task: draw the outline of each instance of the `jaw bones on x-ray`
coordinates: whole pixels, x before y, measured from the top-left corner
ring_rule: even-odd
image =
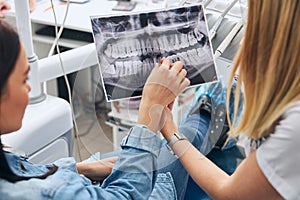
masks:
[[[217,79],[215,67],[212,54],[211,45],[208,36],[208,32],[202,7],[201,5],[194,5],[194,6],[175,8],[167,10],[163,10],[116,16],[91,17],[94,38],[98,55],[99,66],[106,95],[108,101],[140,96],[146,80],[156,62],[159,62],[162,57],[168,58],[171,62],[182,61],[187,72],[187,76],[191,81],[191,85],[197,85],[203,83],[214,81]]]

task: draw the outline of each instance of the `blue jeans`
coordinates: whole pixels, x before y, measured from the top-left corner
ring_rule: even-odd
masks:
[[[177,157],[170,153],[170,151],[163,145],[162,149],[158,158],[158,172],[161,173],[170,172],[172,176],[174,181],[178,199],[184,199],[186,191],[190,186],[188,186],[190,176],[189,175]],[[204,154],[208,153],[206,148],[205,141],[208,142],[207,138],[208,134],[207,133],[210,121],[209,117],[207,116],[192,115],[183,123],[179,127],[179,132],[185,135],[194,146]],[[165,163],[169,163],[169,165],[165,166]],[[192,184],[194,183],[189,183]]]
[[[208,148],[208,135],[207,133],[210,121],[210,116],[201,116],[195,114],[186,119],[179,127],[179,132],[185,135],[197,149],[205,155],[212,161],[222,169],[229,174],[232,174],[238,165],[243,159],[245,156],[243,150],[234,144],[231,143],[225,150],[214,149],[212,150]],[[171,154],[164,144],[158,158],[158,163],[159,173],[163,173],[170,172],[172,176],[174,181],[178,199],[189,199],[193,200],[198,199],[211,199],[193,180],[189,175],[181,163],[178,158]],[[169,163],[169,165],[165,166],[165,163]]]
[[[198,150],[204,154],[217,165],[222,169],[229,174],[232,174],[238,165],[244,157],[243,150],[238,147],[234,144],[229,147],[224,150],[212,149],[214,150],[209,149],[208,140],[208,134],[207,134],[210,122],[210,116],[201,116],[196,114],[187,118],[183,122],[179,127],[179,132],[185,135]],[[183,199],[187,200],[204,199],[211,199],[193,180],[189,175],[177,157],[174,156],[166,147],[166,142],[164,139],[161,151],[158,157],[158,173],[171,173],[174,183],[177,195],[177,199],[179,200]],[[107,154],[101,155],[101,159],[106,157],[118,155],[118,152],[113,152]]]

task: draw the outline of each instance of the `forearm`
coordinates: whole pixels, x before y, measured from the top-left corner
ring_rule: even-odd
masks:
[[[76,167],[79,174],[85,175],[87,172],[87,171],[91,170],[88,168],[90,167],[90,163],[89,163],[79,162],[81,163],[76,163]]]
[[[91,173],[91,171],[93,171],[94,162],[78,162],[80,163],[76,163],[76,167],[78,171],[78,173],[86,176],[87,175]],[[101,168],[100,165],[99,168]]]
[[[139,109],[138,124],[141,124],[146,126],[152,131],[155,133],[157,133],[157,131],[161,129],[163,120],[163,113],[164,107],[158,104],[154,105],[151,104],[146,101],[142,101]]]
[[[103,180],[110,174],[112,170],[113,165],[114,164],[104,163],[100,161],[95,161],[91,162],[81,162],[76,164],[77,169],[79,174],[81,174],[92,180],[98,181],[102,181]]]
[[[208,159],[192,145],[189,141],[185,140],[177,141],[173,146],[173,150],[180,160],[185,168],[197,184],[205,191],[214,199],[218,199],[225,198],[226,200],[226,194],[228,194],[228,189],[226,189],[228,185],[230,178],[224,171],[219,168],[212,162]]]

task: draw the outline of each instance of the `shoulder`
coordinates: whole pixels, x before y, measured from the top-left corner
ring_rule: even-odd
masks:
[[[276,126],[274,131],[262,144],[257,150],[256,155],[257,161],[260,168],[268,180],[279,193],[286,199],[294,199],[299,198],[300,194],[300,188],[296,188],[300,186],[300,176],[298,167],[300,164],[300,154],[298,153],[300,150],[300,102],[297,102],[291,106],[283,113],[282,117]]]
[[[83,176],[81,176],[65,165],[53,174],[44,179],[34,178],[24,181],[19,181],[15,183],[12,183],[2,179],[0,179],[0,193],[1,199],[30,199],[28,200],[35,199],[74,199],[76,192],[81,191],[85,192],[87,186],[91,185],[91,181]],[[66,160],[59,164],[69,164]]]
[[[31,199],[41,199],[42,197],[42,191],[41,187],[36,184],[31,183],[29,184],[25,183],[28,181],[20,181],[16,183],[12,183],[7,181],[3,179],[0,179],[0,186],[1,188],[0,193],[1,199],[22,199],[26,200],[26,199],[30,200]]]
[[[32,178],[28,180],[12,183],[4,179],[0,179],[0,193],[1,199],[46,199],[64,199],[63,197],[71,196],[77,188],[85,189],[85,186],[91,185],[91,181],[84,177],[79,175],[76,170],[75,159],[70,157],[71,158],[64,158],[57,161],[53,163],[59,167],[57,171],[53,174],[44,179]],[[20,160],[20,157],[14,154],[7,153],[8,160],[12,166],[20,166],[16,163],[22,162],[24,167],[27,169],[27,173],[17,167],[11,168],[17,173],[21,173],[25,176],[38,176],[42,173],[43,174],[47,171],[43,170],[49,165],[44,165],[34,164],[30,163],[25,160]],[[64,188],[62,192],[58,192],[62,189],[60,188]]]
[[[285,111],[275,127],[273,133],[271,133],[269,137],[265,138],[260,148],[258,148],[258,151],[262,151],[270,149],[277,149],[277,152],[289,151],[293,152],[298,149],[300,150],[300,131],[299,133],[300,127],[300,101],[298,102],[297,102],[291,106]]]
[[[300,130],[300,111],[300,101],[298,102],[297,102],[291,106],[285,111],[283,115],[282,126],[284,128],[292,128],[294,129],[289,129],[290,131],[293,130],[295,131]]]
[[[298,145],[300,142],[300,131],[299,133],[300,127],[300,102],[297,102],[291,106],[283,113],[282,118],[279,122],[277,126],[275,128],[274,134],[271,134],[271,138],[273,137],[277,138],[283,143],[288,143],[290,144],[292,148],[300,148],[300,145]]]

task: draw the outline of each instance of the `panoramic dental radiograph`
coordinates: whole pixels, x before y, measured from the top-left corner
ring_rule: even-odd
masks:
[[[92,28],[97,51],[100,70],[107,100],[109,101],[133,97],[141,96],[143,87],[147,78],[155,64],[163,57],[168,58],[171,62],[182,61],[187,72],[187,78],[189,78],[192,86],[217,80],[216,70],[214,64],[213,57],[203,10],[201,5],[193,5],[195,6],[184,7],[126,15],[103,17],[91,17]]]

